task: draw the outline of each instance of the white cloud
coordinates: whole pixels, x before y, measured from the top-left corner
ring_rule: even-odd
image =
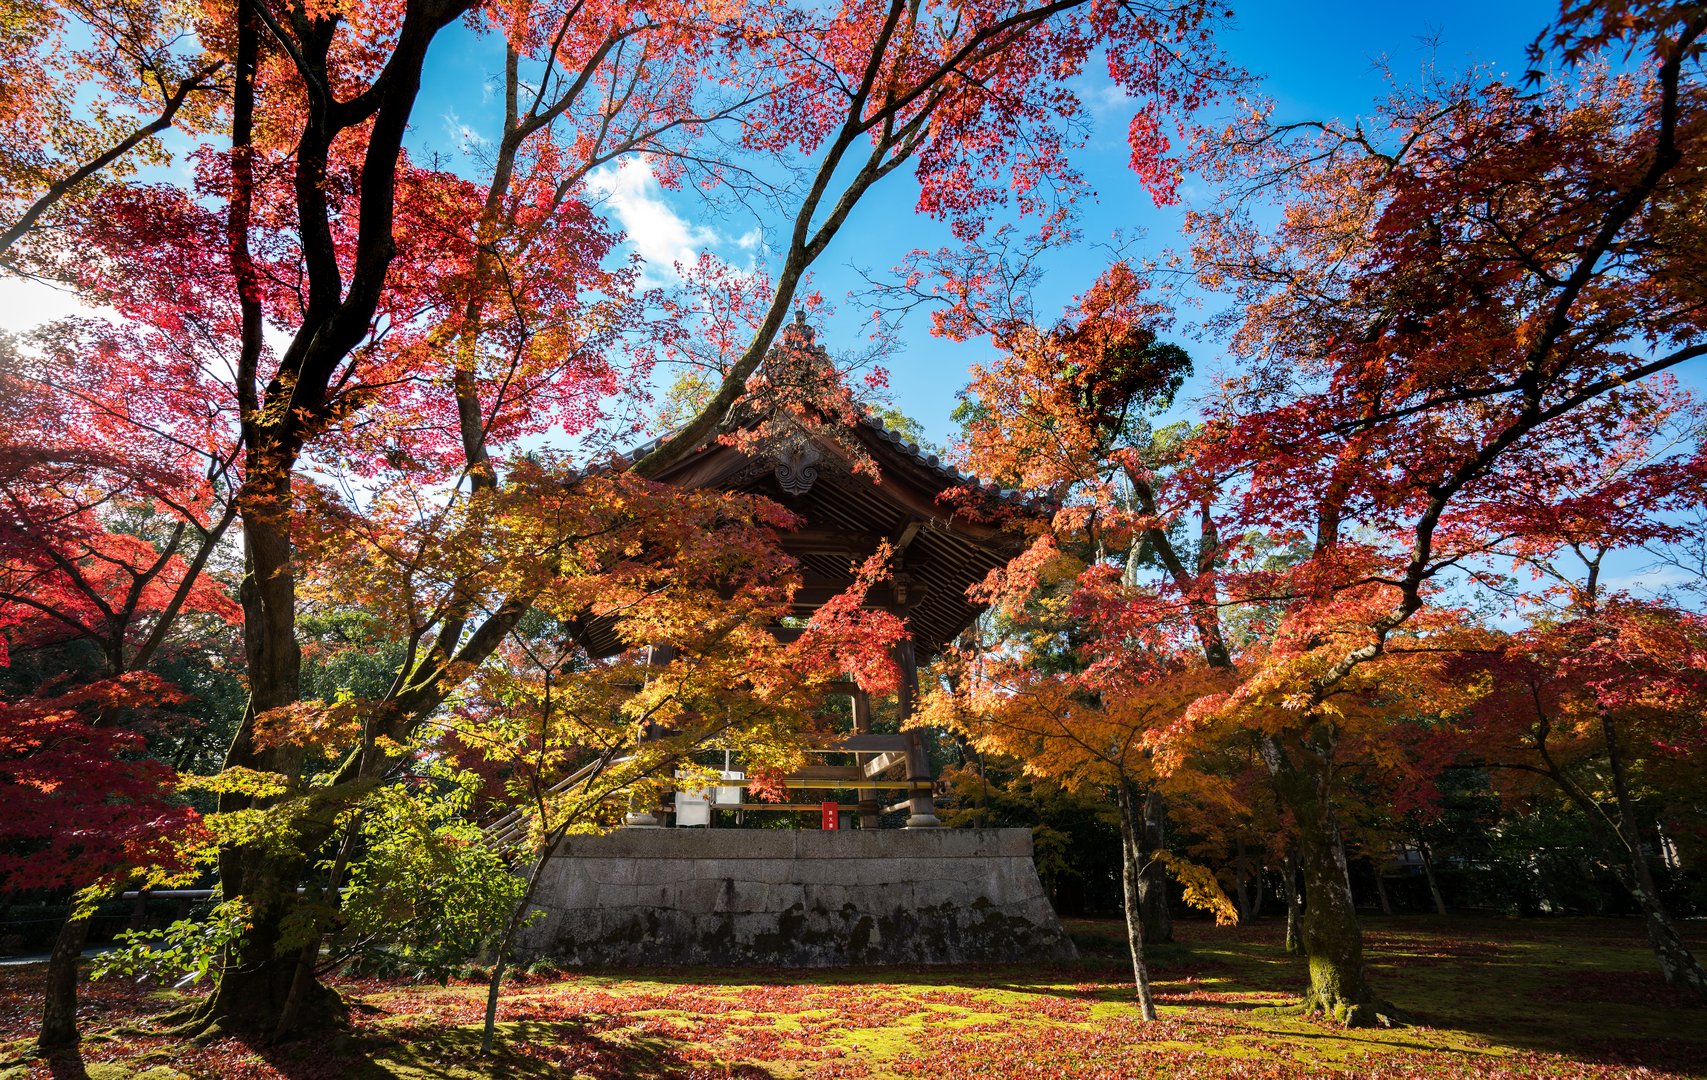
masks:
[[[89,317],[111,317],[111,310],[92,308],[84,304],[73,293],[36,281],[0,275],[0,330],[22,333],[44,323],[74,315]]]
[[[1129,123],[1142,104],[1098,67],[1088,70],[1070,84],[1083,106],[1078,119],[1089,126],[1090,148],[1099,152],[1119,151],[1125,144]]]
[[[460,152],[467,153],[489,145],[490,141],[473,127],[463,122],[457,112],[453,109],[447,111],[442,118],[446,133],[456,144]]]
[[[1111,80],[1104,78],[1082,89],[1082,96],[1085,104],[1095,119],[1102,123],[1112,119],[1128,119],[1136,108],[1137,100]]]
[[[664,284],[678,277],[675,267],[678,263],[685,267],[694,263],[702,251],[721,241],[715,228],[695,224],[682,217],[668,204],[649,164],[642,159],[625,161],[620,166],[601,168],[588,177],[588,187],[595,197],[602,200],[635,249],[645,261],[644,282],[650,285]],[[749,251],[763,235],[754,230],[736,242]]]
[[[69,291],[37,281],[0,275],[0,330],[22,335],[40,325],[71,316],[101,319],[114,323],[122,321],[119,313],[112,308],[89,306]],[[263,324],[263,339],[275,354],[282,354],[290,345],[291,335],[268,322]]]

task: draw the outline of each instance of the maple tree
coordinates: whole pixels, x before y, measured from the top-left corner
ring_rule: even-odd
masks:
[[[1550,469],[1602,455],[1621,429],[1669,407],[1657,375],[1704,352],[1695,271],[1698,246],[1701,21],[1695,14],[1637,4],[1644,17],[1626,21],[1619,5],[1571,12],[1546,40],[1566,57],[1564,71],[1534,90],[1466,82],[1394,94],[1372,136],[1363,125],[1273,123],[1261,106],[1205,147],[1198,164],[1234,197],[1188,219],[1198,280],[1239,300],[1223,321],[1246,368],[1209,397],[1207,419],[1163,459],[1137,445],[1113,455],[1100,427],[1129,394],[1166,376],[1165,364],[1128,373],[1105,364],[1118,350],[1074,352],[1074,324],[1049,331],[1011,302],[1026,265],[997,247],[988,258],[955,259],[938,330],[956,336],[985,332],[1008,354],[999,367],[974,374],[976,456],[1036,490],[1081,494],[1067,509],[1144,549],[1158,571],[1143,590],[1101,593],[1125,640],[1146,642],[1154,664],[1191,638],[1226,686],[1193,702],[1173,734],[1201,740],[1216,731],[1253,734],[1295,841],[1309,899],[1301,925],[1312,978],[1305,1004],[1358,1025],[1395,1016],[1367,983],[1340,825],[1347,793],[1338,772],[1347,757],[1381,756],[1406,692],[1462,708],[1465,688],[1445,683],[1435,653],[1462,616],[1434,599],[1444,577],[1515,535],[1540,536],[1571,497]],[[1600,50],[1621,45],[1651,59],[1640,72],[1614,77],[1591,63]],[[1086,324],[1127,336],[1162,312],[1134,299],[1120,318]],[[1009,571],[1023,591],[1054,554],[1039,547]],[[1249,210],[1260,199],[1282,204],[1279,229],[1257,228]],[[1621,503],[1612,495],[1570,503],[1579,515],[1618,515]],[[1120,265],[1099,285],[1120,285],[1135,299],[1143,283]],[[1261,559],[1257,544],[1295,553],[1281,565]],[[1179,523],[1195,516],[1199,531],[1186,542]]]
[[[137,755],[144,741],[141,725],[185,700],[183,695],[157,677],[133,671],[61,691],[0,701],[0,837],[7,845],[0,862],[0,885],[14,889],[70,889],[73,906],[58,937],[47,970],[44,1013],[36,1045],[48,1051],[77,1041],[75,979],[93,907],[119,884],[172,881],[194,868],[193,852],[207,840],[198,813],[175,798],[174,772],[166,765]]]
[[[1523,524],[1500,549],[1542,586],[1517,597],[1530,625],[1513,635],[1487,631],[1462,663],[1467,672],[1485,671],[1490,685],[1460,734],[1469,753],[1492,766],[1514,795],[1539,777],[1581,811],[1646,920],[1650,942],[1667,981],[1707,990],[1707,976],[1682,940],[1657,888],[1643,836],[1641,804],[1688,802],[1700,786],[1685,762],[1701,737],[1700,616],[1658,600],[1643,600],[1606,588],[1602,569],[1613,552],[1686,536],[1677,511],[1701,504],[1704,461],[1699,446],[1680,451],[1665,433],[1674,413],[1699,415],[1686,396],[1674,392],[1638,423],[1628,426],[1598,458],[1559,465],[1550,479],[1564,495],[1538,515],[1521,505],[1512,516]],[[1657,812],[1687,836],[1676,809]],[[1647,784],[1647,799],[1637,797],[1636,784]]]
[[[1700,783],[1687,763],[1703,737],[1700,651],[1706,641],[1699,616],[1616,596],[1600,596],[1561,617],[1542,620],[1501,649],[1492,668],[1495,690],[1479,705],[1469,742],[1501,773],[1517,772],[1545,782],[1568,800],[1589,820],[1620,880],[1642,911],[1653,951],[1668,982],[1707,991],[1707,977],[1681,937],[1660,893],[1650,864],[1647,816],[1656,814],[1686,836],[1689,825],[1677,810],[1694,806]],[[1521,794],[1525,785],[1507,781],[1505,786]]]
[[[1173,670],[1163,660],[1146,671],[1129,662],[1116,667],[1101,656],[1085,666],[1103,670],[1066,673],[1048,670],[1036,652],[1017,651],[1005,658],[997,650],[961,670],[953,659],[938,662],[938,675],[959,688],[959,693],[929,693],[915,721],[962,734],[981,753],[1003,754],[1019,761],[1030,774],[1052,778],[1070,787],[1113,788],[1122,843],[1121,878],[1134,985],[1144,1020],[1157,1019],[1144,950],[1147,937],[1139,881],[1163,868],[1185,884],[1185,902],[1214,911],[1219,921],[1234,921],[1234,911],[1209,871],[1149,845],[1143,804],[1164,782],[1153,761],[1159,731],[1165,730],[1204,689],[1188,670]],[[1048,638],[1060,632],[1059,624],[1034,617],[1015,626],[1016,637]]]
[[[1570,10],[1542,41],[1562,58],[1558,71],[1525,87],[1467,82],[1396,93],[1371,124],[1277,124],[1259,107],[1207,151],[1202,165],[1234,193],[1226,206],[1192,219],[1197,278],[1239,299],[1229,319],[1234,353],[1249,366],[1217,391],[1193,459],[1203,474],[1241,477],[1228,523],[1306,548],[1310,556],[1287,574],[1226,586],[1231,597],[1285,599],[1275,645],[1252,675],[1214,707],[1263,726],[1265,759],[1298,826],[1309,899],[1304,922],[1313,984],[1307,1003],[1358,1023],[1376,1020],[1386,1009],[1365,976],[1331,796],[1333,748],[1343,729],[1329,699],[1400,641],[1426,632],[1419,619],[1445,573],[1489,551],[1518,508],[1558,496],[1543,478],[1553,463],[1595,458],[1609,433],[1655,406],[1654,376],[1706,352],[1698,287],[1703,16],[1693,8],[1615,4]],[[1276,230],[1256,230],[1244,201],[1273,197],[1284,209]],[[1641,58],[1629,74],[1612,74],[1594,61],[1607,48]]]
[[[1129,489],[1121,485],[1125,455],[1153,452],[1157,439],[1147,415],[1166,408],[1191,368],[1185,351],[1157,340],[1165,315],[1133,268],[1120,263],[1098,278],[1059,325],[1043,328],[1031,303],[1029,279],[997,244],[963,257],[934,253],[927,260],[955,259],[960,270],[937,321],[937,331],[953,337],[987,336],[1000,352],[997,361],[975,369],[960,413],[966,436],[960,455],[1001,482],[1050,500],[1055,509],[1029,549],[977,590],[996,609],[1002,632],[1001,644],[972,641],[969,652],[940,664],[944,685],[928,697],[920,720],[958,732],[979,750],[1010,755],[1035,775],[1114,788],[1122,837],[1125,904],[1136,991],[1146,1020],[1156,1017],[1143,953],[1145,942],[1167,934],[1165,875],[1170,872],[1185,882],[1187,899],[1230,919],[1233,911],[1208,871],[1172,856],[1162,847],[1162,791],[1192,774],[1175,767],[1185,753],[1167,738],[1189,705],[1217,685],[1219,674],[1199,660],[1177,617],[1149,618],[1162,610],[1133,577],[1145,556]]]
[[[233,621],[238,610],[220,586],[203,573],[235,512],[217,479],[226,459],[197,450],[195,417],[158,403],[111,409],[125,391],[93,399],[73,380],[59,380],[56,361],[66,327],[53,325],[24,340],[0,338],[0,500],[7,512],[0,528],[0,626],[10,626],[12,649],[48,648],[63,640],[95,643],[108,677],[146,668],[158,654],[180,615],[193,612]]]
[[[204,569],[233,513],[208,471],[209,456],[177,441],[195,434],[194,415],[151,425],[127,410],[114,414],[53,378],[50,353],[37,342],[0,341],[0,586],[0,663],[29,659],[34,670],[11,679],[16,693],[0,702],[6,714],[5,782],[0,787],[9,836],[29,839],[27,859],[6,865],[13,884],[74,891],[49,964],[40,1046],[50,1049],[76,1041],[76,967],[95,903],[120,886],[150,877],[149,866],[185,871],[200,831],[197,815],[173,799],[174,769],[139,757],[147,730],[188,697],[148,669],[183,645],[185,624],[216,635],[237,618],[237,607]],[[74,657],[91,646],[99,660],[81,665]]]
[[[105,184],[166,159],[160,136],[174,127],[191,136],[207,131],[215,122],[222,59],[199,56],[190,39],[194,21],[187,7],[144,0],[94,4],[73,0],[8,0],[0,9],[6,32],[0,39],[0,62],[11,75],[0,93],[0,125],[12,135],[0,156],[0,265],[32,268],[33,258],[13,258],[26,236],[39,245],[59,246],[50,233],[86,212],[88,200]]]
[[[286,1031],[292,1010],[332,1003],[301,984],[300,944],[284,931],[314,853],[336,835],[344,810],[404,759],[401,749],[562,580],[582,583],[578,599],[595,605],[652,530],[751,514],[729,505],[668,513],[653,504],[665,495],[554,466],[555,476],[527,467],[516,447],[530,436],[588,434],[619,383],[615,358],[625,330],[643,322],[632,265],[607,265],[619,237],[591,210],[587,179],[597,169],[643,156],[663,183],[747,184],[767,162],[809,161],[786,245],[754,329],[704,409],[642,459],[613,465],[643,479],[713,433],[760,365],[804,276],[872,185],[910,164],[921,182],[921,207],[971,236],[1010,196],[985,170],[1007,168],[1021,209],[1042,207],[1046,191],[1071,189],[1074,95],[1064,87],[1096,54],[1137,102],[1132,161],[1160,198],[1172,193],[1164,125],[1201,102],[1218,74],[1207,36],[1208,5],[1051,2],[942,7],[894,2],[820,6],[585,3],[480,5],[464,0],[415,0],[395,6],[239,2],[197,6],[153,22],[175,53],[154,55],[162,116],[195,137],[193,185],[125,183],[111,168],[38,170],[10,203],[21,231],[8,257],[120,312],[119,324],[66,327],[62,375],[108,415],[130,417],[135,402],[175,401],[201,410],[197,446],[226,466],[215,483],[242,526],[244,663],[251,698],[228,758],[220,884],[253,920],[195,1021]],[[505,41],[503,127],[483,182],[415,162],[403,149],[430,45],[456,21]],[[406,646],[388,692],[354,705],[304,699],[297,620],[326,567],[343,577],[341,596],[379,618]],[[45,65],[66,54],[66,27],[50,18],[23,46]],[[55,198],[53,239],[26,221],[42,191]],[[186,101],[219,103],[213,119],[172,103],[166,88],[186,85]],[[289,824],[260,834],[239,829],[259,812]],[[62,153],[66,165],[104,160],[93,148]],[[148,6],[125,11],[147,30]],[[214,78],[223,94],[196,92]]]
[[[79,681],[77,672],[63,672],[29,691],[0,698],[0,801],[9,853],[0,861],[0,879],[13,889],[69,890],[71,905],[56,937],[47,968],[39,1047],[49,1051],[77,1042],[77,967],[97,904],[120,888],[172,882],[194,874],[208,838],[199,815],[177,795],[177,771],[145,754],[147,735],[164,727],[195,722],[173,708],[188,701],[188,695],[152,673],[133,669],[117,672],[96,670],[94,678]],[[70,621],[78,612],[45,606],[5,628],[14,648],[37,650],[45,638],[64,643],[68,637],[56,614]],[[91,592],[96,602],[113,599],[112,593]]]

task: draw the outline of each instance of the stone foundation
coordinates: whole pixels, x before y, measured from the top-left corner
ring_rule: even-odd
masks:
[[[547,957],[578,966],[761,965],[816,967],[850,965],[1062,961],[1076,955],[1041,887],[1032,858],[1032,836],[1027,829],[943,829],[865,831],[629,829],[602,836],[569,836],[550,858],[535,901],[544,914],[523,930],[516,951],[524,959]]]

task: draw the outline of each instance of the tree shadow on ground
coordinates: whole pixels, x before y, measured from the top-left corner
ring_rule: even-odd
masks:
[[[963,1022],[971,1036],[1017,1054],[1055,1023],[1063,1036],[1095,1029],[1123,1051],[1184,1040],[1236,1059],[1260,1047],[1306,1062],[1355,1062],[1363,1056],[1435,1059],[1445,1075],[1473,1075],[1491,1056],[1545,1054],[1596,1065],[1700,1075],[1707,1056],[1707,1012],[1663,986],[1634,921],[1582,919],[1536,926],[1517,921],[1411,916],[1369,920],[1368,950],[1375,986],[1414,1017],[1411,1029],[1363,1032],[1265,1009],[1295,1000],[1307,981],[1301,958],[1285,954],[1271,928],[1231,934],[1188,927],[1180,944],[1156,950],[1156,986],[1167,1032],[1120,1034],[1135,1005],[1124,957],[1048,966],[872,967],[853,969],[677,969],[584,971],[562,980],[524,981],[511,989],[497,1055],[481,1059],[478,987],[408,988],[376,984],[345,987],[381,1008],[356,1009],[351,1025],[274,1047],[229,1036],[196,1048],[158,1036],[107,1043],[98,1035],[50,1074],[57,1080],[101,1080],[109,1056],[133,1072],[160,1064],[207,1077],[266,1070],[292,1079],[529,1080],[536,1077],[655,1080],[712,1074],[759,1080],[799,1067],[778,1065],[777,1042],[866,1035],[876,1047],[915,1039],[922,1023],[954,1034]],[[102,990],[108,1020],[123,1021],[159,999]],[[4,1001],[23,1017],[30,1001],[19,984]],[[798,1015],[773,1029],[746,1016]],[[1533,1059],[1526,1067],[1556,1071],[1559,1062]],[[0,1032],[21,1040],[23,1029]]]
[[[1474,917],[1408,915],[1365,919],[1367,960],[1375,987],[1409,1015],[1411,1028],[1463,1033],[1478,1042],[1598,1064],[1702,1075],[1707,1055],[1707,1010],[1690,992],[1668,987],[1651,963],[1639,920],[1607,918],[1548,921]],[[1475,1055],[1479,1050],[1394,1037],[1361,1037],[1322,1019],[1263,1013],[1278,1000],[1297,1001],[1308,981],[1303,959],[1285,953],[1279,943],[1280,919],[1248,929],[1236,951],[1205,929],[1187,925],[1187,940],[1159,949],[1151,970],[1158,1003],[1239,1015],[1239,1021],[1280,1039]],[[1128,972],[1120,971],[1106,984],[1050,985],[1048,980],[1011,979],[1002,988],[1010,991],[1108,1003],[1133,1003]],[[1074,939],[1113,938],[1106,930],[1087,926]],[[1690,942],[1699,956],[1707,940]]]
[[[492,1056],[479,1055],[482,1032],[480,1025],[441,1026],[410,1024],[382,1034],[351,1033],[330,1049],[323,1038],[298,1040],[274,1046],[257,1045],[249,1048],[282,1076],[295,1080],[381,1080],[472,1077],[514,1080],[572,1077],[588,1080],[676,1080],[704,1071],[706,1062],[690,1060],[671,1040],[644,1036],[610,1039],[597,1025],[575,1021],[547,1022],[521,1021],[500,1024]],[[756,1067],[736,1065],[718,1074],[736,1080],[774,1080],[771,1073]]]
[[[80,1052],[75,1049],[54,1052],[46,1058],[45,1063],[53,1080],[88,1080],[87,1067]]]

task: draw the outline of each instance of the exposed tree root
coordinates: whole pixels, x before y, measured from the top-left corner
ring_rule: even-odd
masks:
[[[263,1010],[234,1011],[217,991],[204,1000],[156,1016],[144,1025],[121,1029],[121,1033],[169,1037],[189,1041],[199,1047],[228,1036],[272,1043],[276,1019]],[[349,1002],[337,991],[316,983],[310,1002],[299,1017],[297,1032],[312,1031],[317,1037],[349,1028],[351,1011],[372,1008],[361,1004]]]
[[[1263,1014],[1281,1017],[1318,1017],[1331,1019],[1350,1028],[1389,1028],[1409,1026],[1414,1022],[1410,1016],[1389,1003],[1377,1000],[1356,1002],[1343,999],[1328,1001],[1315,994],[1307,994],[1304,999],[1295,1004],[1262,1010]]]
[[[112,1034],[123,1037],[155,1037],[163,1035],[176,1035],[182,1025],[190,1023],[204,1004],[198,1001],[178,1007],[133,1023],[117,1025],[110,1029]]]

